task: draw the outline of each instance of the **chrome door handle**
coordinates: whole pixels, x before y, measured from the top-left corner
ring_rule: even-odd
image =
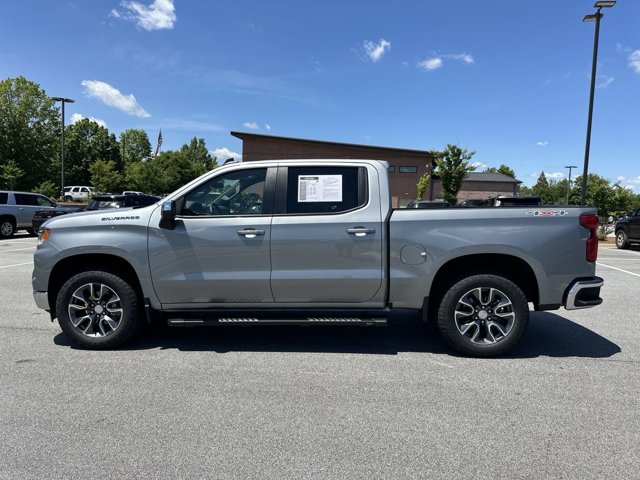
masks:
[[[246,229],[237,231],[238,236],[243,236],[250,239],[260,235],[265,235],[265,231],[260,229]]]
[[[366,234],[371,234],[375,233],[375,229],[373,228],[359,227],[355,227],[353,228],[349,228],[347,229],[347,233],[352,234],[358,237],[362,237],[368,235]]]

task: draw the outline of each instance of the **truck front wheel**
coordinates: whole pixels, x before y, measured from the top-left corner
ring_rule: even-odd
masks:
[[[117,347],[131,340],[139,330],[143,323],[138,296],[130,284],[125,280],[110,272],[96,270],[77,273],[64,283],[58,294],[56,305],[59,324],[65,334],[76,343],[83,347],[91,349],[105,349]]]
[[[443,297],[438,310],[438,328],[444,340],[457,350],[469,355],[481,357],[489,357],[501,355],[509,351],[518,341],[526,329],[528,323],[529,313],[526,297],[520,288],[508,279],[494,275],[483,274],[469,277],[454,284]]]

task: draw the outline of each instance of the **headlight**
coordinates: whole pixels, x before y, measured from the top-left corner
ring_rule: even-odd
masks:
[[[51,229],[42,229],[38,231],[38,240],[37,245],[39,246],[40,245],[49,239],[51,233]]]

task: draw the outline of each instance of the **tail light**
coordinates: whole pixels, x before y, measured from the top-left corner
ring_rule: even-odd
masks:
[[[579,218],[580,225],[590,230],[590,235],[586,242],[586,260],[590,262],[595,262],[597,258],[598,248],[598,235],[597,231],[599,226],[599,219],[597,215],[593,214],[581,214]]]

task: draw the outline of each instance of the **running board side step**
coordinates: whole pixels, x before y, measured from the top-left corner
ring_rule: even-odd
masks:
[[[223,325],[350,325],[373,326],[384,326],[388,323],[386,318],[331,317],[314,317],[300,318],[282,319],[247,317],[220,317],[216,318],[167,318],[167,325],[175,327],[204,326]]]

